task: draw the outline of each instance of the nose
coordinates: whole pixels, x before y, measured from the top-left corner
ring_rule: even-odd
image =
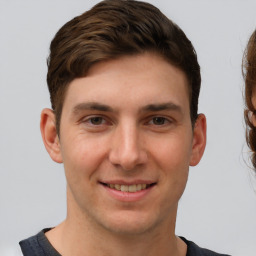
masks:
[[[128,124],[130,125],[121,125],[115,129],[111,142],[111,149],[109,154],[109,158],[110,162],[114,165],[119,166],[124,170],[133,170],[137,167],[146,163],[148,159],[147,153],[141,137],[142,137],[140,133],[139,128],[134,125]]]

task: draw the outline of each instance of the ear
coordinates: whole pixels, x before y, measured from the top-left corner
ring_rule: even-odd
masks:
[[[206,118],[204,114],[199,114],[194,127],[193,134],[192,151],[190,161],[190,166],[194,166],[198,164],[200,161],[203,155],[205,149],[206,143]]]
[[[46,149],[53,161],[57,162],[58,163],[62,163],[62,158],[60,149],[60,145],[59,138],[57,133],[56,126],[55,115],[51,109],[43,109],[41,115],[41,119],[40,126],[42,138]]]

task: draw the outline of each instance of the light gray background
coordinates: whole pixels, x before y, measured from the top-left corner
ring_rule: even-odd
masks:
[[[193,0],[183,1],[149,0],[181,27],[194,44],[202,70],[202,87],[199,110],[207,115],[208,123],[208,141],[205,154],[199,166],[191,168],[187,188],[180,203],[177,222],[177,233],[203,246],[222,252],[243,256],[252,256],[256,254],[256,194],[254,190],[256,181],[251,175],[247,165],[248,157],[244,136],[242,88],[241,63],[243,51],[249,36],[256,26],[256,1],[214,0]],[[43,228],[53,226],[64,220],[66,211],[65,196],[65,181],[62,166],[51,161],[44,148],[39,130],[40,112],[42,108],[50,106],[46,82],[46,59],[50,42],[56,32],[64,23],[88,9],[98,1],[79,0],[73,1],[57,0],[53,1],[15,0],[0,0],[0,125],[0,255],[15,255],[18,241],[36,233]]]

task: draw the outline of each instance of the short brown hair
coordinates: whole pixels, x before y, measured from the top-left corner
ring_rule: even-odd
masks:
[[[252,152],[251,160],[254,168],[256,169],[256,128],[253,124],[251,118],[251,114],[255,115],[256,113],[255,108],[252,102],[252,97],[256,92],[256,29],[251,36],[248,42],[247,47],[244,54],[243,65],[243,72],[245,83],[245,108],[244,115],[246,126],[246,140],[248,145]]]
[[[194,48],[182,30],[151,4],[143,2],[130,0],[106,0],[97,4],[90,10],[76,17],[65,24],[57,33],[51,43],[50,48],[50,54],[48,58],[48,69],[47,80],[51,101],[52,107],[55,113],[57,131],[59,132],[60,119],[66,90],[70,82],[75,78],[84,77],[92,65],[101,61],[113,59],[123,56],[128,55],[140,54],[149,51],[157,53],[170,63],[179,68],[185,73],[189,84],[190,108],[190,113],[192,124],[197,120],[198,100],[201,82],[200,69]]]

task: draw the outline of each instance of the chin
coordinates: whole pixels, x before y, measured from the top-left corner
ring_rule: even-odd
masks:
[[[146,233],[150,231],[156,226],[158,225],[159,221],[153,216],[147,216],[145,215],[132,212],[131,212],[124,214],[124,213],[116,215],[112,215],[107,221],[106,218],[104,224],[105,229],[109,230],[110,231],[114,234],[129,236],[130,235],[138,235]]]

